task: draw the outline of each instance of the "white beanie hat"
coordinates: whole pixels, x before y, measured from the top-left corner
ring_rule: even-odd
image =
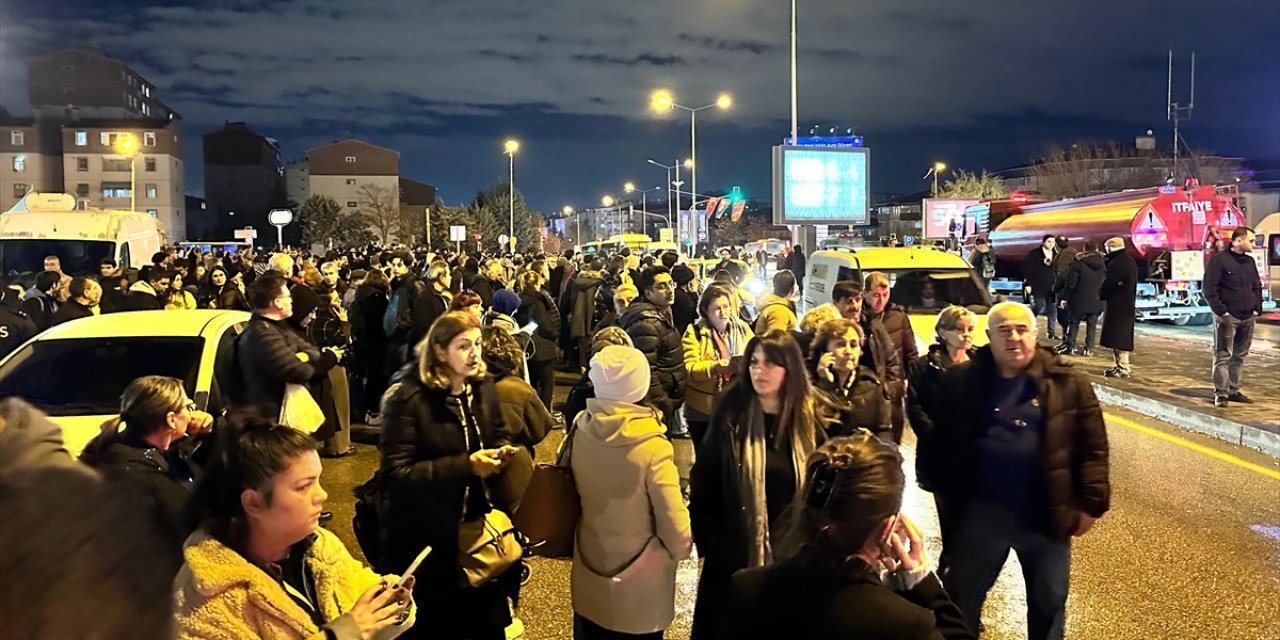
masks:
[[[596,397],[600,399],[636,403],[645,397],[650,388],[651,376],[649,362],[643,353],[632,347],[617,345],[610,345],[605,347],[590,360],[589,377],[594,386]]]

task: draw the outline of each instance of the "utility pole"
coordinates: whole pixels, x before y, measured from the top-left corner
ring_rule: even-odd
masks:
[[[1190,94],[1188,104],[1184,105],[1173,102],[1172,82],[1173,76],[1173,51],[1170,49],[1168,63],[1167,92],[1167,120],[1172,123],[1173,133],[1173,150],[1171,176],[1175,183],[1178,181],[1178,163],[1180,152],[1180,123],[1184,113],[1186,119],[1190,121],[1194,106],[1195,66],[1195,52],[1191,52],[1190,79]]]

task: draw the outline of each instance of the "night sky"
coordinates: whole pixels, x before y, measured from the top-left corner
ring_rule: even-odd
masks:
[[[44,3],[0,0],[0,103],[16,114],[27,114],[24,58],[60,48],[95,44],[157,84],[159,98],[183,116],[189,193],[202,193],[200,135],[231,121],[247,121],[256,131],[280,140],[285,160],[300,159],[307,147],[354,136],[401,151],[401,175],[437,185],[444,200],[455,205],[507,175],[502,139],[517,137],[516,184],[534,207],[551,212],[566,204],[591,206],[629,180],[644,188],[662,184],[665,172],[644,163],[649,156],[668,163],[688,155],[689,118],[683,111],[656,115],[648,109],[648,95],[665,87],[685,106],[711,104],[722,90],[736,99],[732,110],[699,113],[699,188],[704,191],[740,186],[751,197],[768,199],[771,148],[789,133],[787,1],[783,0],[348,0],[153,2],[62,0]],[[915,0],[799,0],[801,133],[815,123],[857,129],[871,147],[874,192],[912,192],[927,186],[921,177],[935,159],[965,169],[1000,169],[1026,162],[1046,143],[1113,139],[1126,143],[1149,128],[1168,146],[1165,104],[1167,50],[1175,49],[1175,97],[1186,97],[1188,54],[1197,51],[1196,113],[1183,130],[1190,146],[1248,158],[1280,156],[1280,1],[1260,0],[1143,2],[1118,0],[926,2]]]

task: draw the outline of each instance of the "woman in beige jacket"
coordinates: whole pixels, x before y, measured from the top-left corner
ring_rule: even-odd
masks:
[[[578,526],[571,580],[576,640],[630,636],[659,639],[673,620],[676,564],[692,553],[691,519],[682,495],[671,442],[665,438],[665,429],[653,409],[638,405],[650,388],[650,369],[646,357],[633,347],[607,346],[591,359],[589,372],[596,394],[576,421],[566,444],[583,511]]]

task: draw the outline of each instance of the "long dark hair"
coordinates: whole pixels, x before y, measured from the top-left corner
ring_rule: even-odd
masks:
[[[242,551],[249,532],[241,500],[241,495],[245,489],[253,489],[263,493],[268,506],[273,498],[271,490],[273,477],[287,468],[292,460],[301,454],[319,449],[319,443],[309,434],[281,425],[258,410],[242,410],[230,415],[220,431],[214,457],[205,476],[196,487],[186,507],[186,520],[190,530],[202,526],[215,538],[231,548]]]
[[[806,548],[838,564],[868,571],[866,563],[852,561],[871,535],[889,518],[900,511],[905,480],[901,456],[895,448],[868,432],[861,432],[852,436],[833,439],[823,444],[811,454],[806,465],[805,488],[796,495],[789,509],[788,527],[783,536],[779,552],[780,557],[789,557]]]
[[[757,397],[750,375],[750,359],[758,348],[768,361],[784,368],[786,372],[781,391],[781,409],[778,418],[775,445],[787,442],[792,431],[797,430],[801,440],[813,444],[818,440],[819,420],[808,375],[805,371],[801,349],[790,332],[776,330],[752,338],[747,345],[735,380],[726,391],[716,408],[716,412],[724,412],[730,423],[740,423],[743,413],[752,406]]]
[[[182,381],[176,378],[161,376],[145,376],[136,379],[128,384],[122,394],[119,414],[103,423],[100,428],[100,433],[89,442],[81,454],[81,460],[94,467],[110,447],[117,442],[141,443],[149,436],[168,427],[167,420],[168,414],[183,410],[185,393]]]

